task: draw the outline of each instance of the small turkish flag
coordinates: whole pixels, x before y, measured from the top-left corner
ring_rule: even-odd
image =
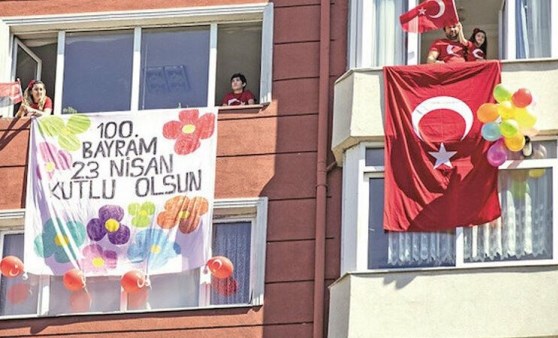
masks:
[[[22,93],[21,86],[19,82],[9,82],[7,83],[0,83],[0,107],[3,107],[13,105],[22,101]]]
[[[416,7],[405,13],[400,16],[400,22],[403,30],[408,32],[419,33],[425,32],[436,29],[440,29],[446,26],[456,25],[459,21],[455,6],[454,0],[427,0]]]
[[[481,136],[482,123],[474,115],[480,105],[493,100],[492,93],[494,86],[500,83],[500,64],[496,61],[489,62],[389,67],[384,67],[385,105],[385,190],[384,229],[391,231],[443,231],[458,227],[482,224],[496,219],[501,213],[497,190],[498,170],[487,162],[486,153],[490,145]]]

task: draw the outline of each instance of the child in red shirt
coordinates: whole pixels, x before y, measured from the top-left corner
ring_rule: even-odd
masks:
[[[467,61],[481,61],[486,59],[487,49],[487,41],[486,32],[478,28],[475,28],[469,40],[468,49]]]
[[[255,104],[255,98],[252,92],[245,89],[247,83],[246,79],[244,75],[240,73],[236,73],[231,76],[231,86],[232,92],[226,94],[222,101],[223,106],[249,105]]]

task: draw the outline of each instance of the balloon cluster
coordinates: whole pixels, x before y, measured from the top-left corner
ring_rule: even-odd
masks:
[[[512,94],[507,88],[500,84],[494,88],[493,95],[495,99],[498,103],[486,103],[480,106],[477,112],[477,117],[483,123],[481,134],[484,139],[493,143],[487,153],[487,160],[493,166],[497,167],[504,163],[507,159],[507,150],[514,152],[522,151],[526,143],[526,136],[530,137],[535,135],[537,131],[534,127],[537,119],[530,110],[529,107],[533,100],[531,92],[525,88],[521,88]]]

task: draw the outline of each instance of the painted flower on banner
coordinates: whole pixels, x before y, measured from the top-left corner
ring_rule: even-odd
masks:
[[[108,269],[112,269],[116,268],[117,264],[117,254],[115,251],[107,250],[103,250],[103,248],[97,244],[91,244],[82,249],[83,258],[81,262],[82,264],[82,270],[85,272],[92,272],[105,271]]]
[[[152,216],[155,212],[155,205],[151,202],[145,202],[141,204],[137,203],[131,203],[128,207],[128,213],[133,216],[131,223],[136,227],[141,228],[147,227],[151,224],[152,220]]]
[[[121,245],[127,243],[130,237],[130,228],[127,226],[121,223],[124,216],[124,209],[116,205],[104,205],[99,209],[98,218],[94,218],[89,221],[87,225],[87,233],[90,239],[95,241],[99,241],[105,237],[108,233],[108,238],[111,243],[117,245]]]
[[[185,196],[176,196],[166,201],[165,206],[164,205],[165,210],[158,214],[157,222],[161,228],[168,229],[178,225],[181,232],[186,234],[194,231],[199,227],[201,216],[208,212],[209,206],[207,199],[200,197],[189,198]]]
[[[57,225],[56,228],[53,220],[49,219],[43,226],[43,232],[34,239],[34,248],[37,255],[41,257],[47,258],[53,255],[56,261],[60,263],[67,263],[71,259],[68,254],[72,255],[74,260],[78,255],[77,253],[73,253],[72,249],[80,246],[85,242],[86,236],[85,228],[81,222],[71,220],[64,222],[58,219],[55,220]]]
[[[39,130],[44,136],[51,137],[56,137],[59,145],[63,149],[70,151],[75,151],[79,149],[82,143],[76,135],[83,133],[88,130],[91,124],[91,120],[88,116],[81,114],[74,114],[68,118],[66,123],[63,118],[56,116],[47,116],[38,120]]]
[[[179,113],[179,121],[171,121],[166,123],[163,127],[163,136],[168,139],[175,139],[176,141],[174,148],[175,152],[180,155],[184,155],[189,154],[197,150],[201,144],[201,139],[205,139],[211,137],[214,131],[215,123],[215,114],[211,113],[207,113],[200,117],[199,116],[199,110],[195,109],[191,109],[187,110],[184,110]]]
[[[169,240],[169,236],[165,231],[157,229],[147,229],[136,234],[128,249],[128,259],[133,263],[140,263],[147,260],[150,269],[156,269],[165,265],[168,261],[170,259],[180,254],[181,250],[180,246],[175,242]]]
[[[50,143],[43,142],[38,145],[40,155],[43,161],[43,162],[37,170],[38,177],[41,178],[41,172],[46,172],[50,180],[57,170],[67,170],[71,168],[72,162],[71,154],[64,150],[60,150],[54,145]]]

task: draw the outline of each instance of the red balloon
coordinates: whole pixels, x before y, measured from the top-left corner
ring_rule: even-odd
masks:
[[[136,310],[145,309],[145,304],[146,304],[149,297],[149,288],[144,287],[133,293],[128,294],[128,301],[127,305],[129,310]]]
[[[7,256],[0,261],[0,268],[2,275],[9,278],[13,278],[18,276],[23,273],[24,267],[23,263],[18,257],[12,256]]]
[[[528,89],[524,88],[521,88],[515,92],[512,96],[512,101],[515,106],[521,108],[523,108],[531,104],[533,98],[532,97],[531,93]]]
[[[92,299],[88,292],[84,289],[82,289],[72,293],[70,297],[70,306],[73,312],[76,313],[87,312],[91,309]]]
[[[73,291],[77,291],[82,289],[85,288],[86,283],[85,281],[85,277],[82,271],[78,269],[74,268],[66,272],[63,277],[63,281],[64,285],[68,290]]]
[[[19,304],[25,302],[31,294],[31,286],[27,283],[18,283],[9,287],[7,291],[6,297],[8,301],[12,304]]]
[[[227,257],[221,256],[215,256],[208,260],[207,266],[214,277],[222,279],[230,277],[234,271],[234,267],[231,261]]]
[[[146,280],[145,276],[142,271],[136,270],[132,270],[124,274],[121,279],[121,285],[124,290],[129,293],[133,293],[138,291],[143,288],[146,284]]]
[[[211,284],[214,290],[219,294],[226,297],[230,296],[234,294],[238,291],[238,284],[237,282],[234,278],[230,277],[225,279],[213,278],[212,280],[212,284]]]

